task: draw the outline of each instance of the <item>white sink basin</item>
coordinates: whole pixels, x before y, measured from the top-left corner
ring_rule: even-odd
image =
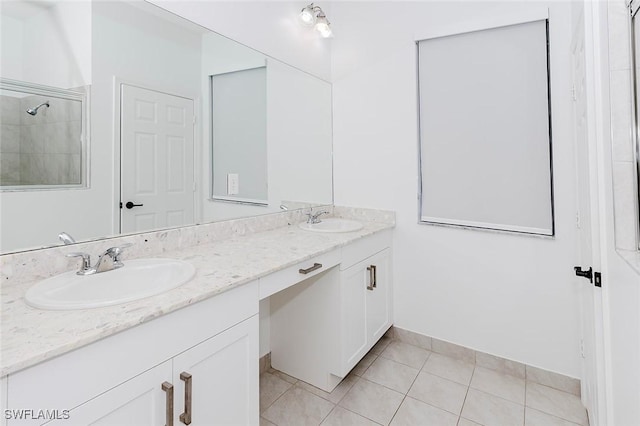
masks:
[[[363,228],[363,224],[353,220],[337,218],[327,218],[316,224],[311,224],[304,222],[299,224],[299,227],[304,230],[325,233],[336,233],[357,231]]]
[[[68,310],[94,308],[115,305],[159,294],[177,287],[189,281],[195,275],[195,267],[191,264],[183,261],[170,259],[140,259],[136,260],[125,261],[125,266],[118,269],[85,276],[77,275],[75,271],[65,273],[43,280],[29,289],[25,296],[26,303],[36,308],[52,310]]]

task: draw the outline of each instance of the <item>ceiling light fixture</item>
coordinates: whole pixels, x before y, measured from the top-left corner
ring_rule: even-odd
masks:
[[[332,31],[330,27],[330,23],[322,9],[312,3],[302,9],[299,15],[301,22],[307,27],[314,26],[316,30],[320,33],[322,37],[327,38],[332,36]]]

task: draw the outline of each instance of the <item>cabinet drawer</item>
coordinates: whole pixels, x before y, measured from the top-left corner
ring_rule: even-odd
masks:
[[[340,250],[335,250],[299,263],[287,268],[264,277],[260,279],[260,299],[264,299],[288,287],[327,270],[332,267],[340,263]],[[316,264],[323,265],[305,274],[299,270],[308,269]]]
[[[373,255],[380,252],[386,248],[391,247],[392,243],[392,234],[391,230],[386,230],[360,239],[342,248],[342,261],[340,266],[340,270],[345,270],[352,266]]]

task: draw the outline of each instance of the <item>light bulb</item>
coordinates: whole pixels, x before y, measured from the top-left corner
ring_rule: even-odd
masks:
[[[313,8],[313,4],[311,4],[302,9],[299,16],[302,23],[306,26],[311,26],[315,23],[316,19],[316,17]]]
[[[326,38],[331,37],[332,33],[332,31],[329,25],[328,21],[324,15],[319,15],[317,18],[316,24],[315,25],[315,29],[320,33],[322,37]]]

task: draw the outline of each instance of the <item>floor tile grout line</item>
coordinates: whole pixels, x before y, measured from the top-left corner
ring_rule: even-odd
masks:
[[[462,419],[462,413],[464,409],[465,404],[469,393],[470,388],[471,390],[470,384],[474,374],[475,374],[475,363],[474,365],[474,370],[472,373],[472,377],[471,377],[469,385],[467,386],[467,390],[465,394],[465,398],[464,399],[461,407],[459,416],[457,424],[458,422],[459,424],[461,417]]]
[[[331,414],[338,406],[339,405],[335,404],[334,405],[327,415],[322,418],[318,425],[320,426]]]
[[[524,409],[523,421],[523,425],[526,425],[526,417],[527,409],[526,411],[527,405],[527,384],[528,380],[526,380],[526,367],[525,369],[525,386],[524,405],[523,409]]]
[[[418,370],[418,374],[416,376],[413,380],[406,393],[405,392],[401,402],[398,406],[394,413],[389,422],[390,425],[391,423],[397,414],[400,408],[408,396],[408,394],[415,383],[422,369],[422,368]],[[423,365],[423,368],[425,363],[426,365],[426,358]],[[430,357],[430,353],[427,358],[427,359]]]
[[[264,413],[270,408],[288,392],[295,386],[291,383],[284,381],[290,385],[285,391],[260,413],[260,416],[263,417],[263,413]],[[268,419],[267,419],[267,420],[271,421]]]

